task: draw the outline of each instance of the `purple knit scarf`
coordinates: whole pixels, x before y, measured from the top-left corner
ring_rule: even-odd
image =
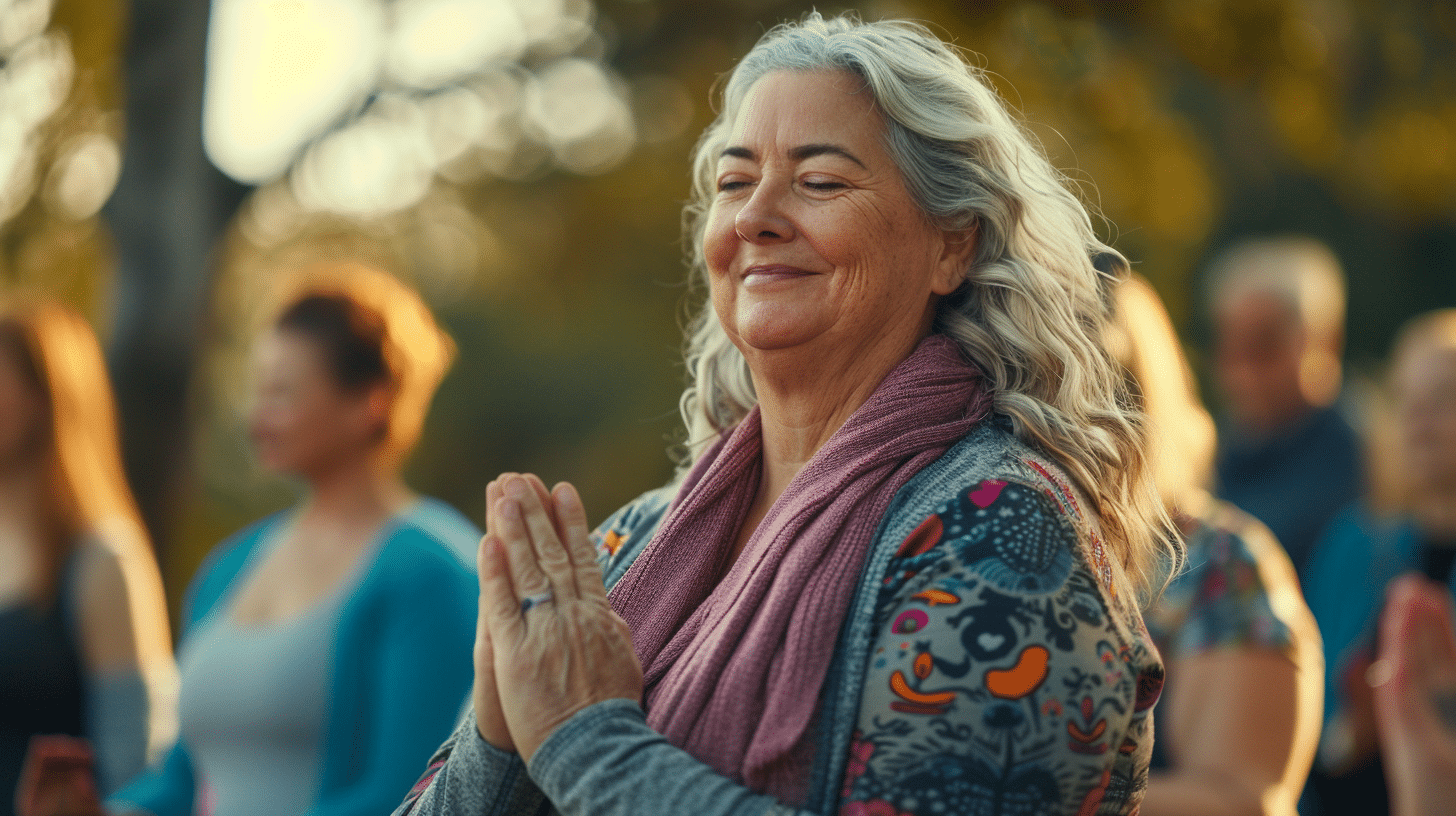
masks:
[[[875,392],[804,466],[753,533],[740,557],[729,565],[732,548],[761,482],[762,431],[758,407],[693,466],[658,532],[610,594],[612,605],[629,625],[645,673],[647,722],[670,741],[725,775],[791,805],[802,805],[814,756],[813,721],[839,632],[873,537],[894,495],[913,475],[934,461],[989,413],[991,401],[979,371],[965,362],[951,339],[933,334],[886,376]]]

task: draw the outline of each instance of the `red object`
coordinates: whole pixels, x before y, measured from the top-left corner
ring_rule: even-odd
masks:
[[[39,735],[32,737],[16,791],[16,811],[19,816],[103,816],[94,778],[94,757],[87,740],[63,735]]]

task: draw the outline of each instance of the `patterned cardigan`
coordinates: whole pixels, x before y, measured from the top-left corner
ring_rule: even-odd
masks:
[[[479,736],[471,714],[442,747],[396,816],[668,813],[707,816],[838,813],[844,816],[948,816],[952,814],[1136,814],[1145,787],[1153,734],[1151,710],[1161,690],[1164,669],[1133,602],[1117,595],[1102,542],[1075,495],[1055,469],[1009,433],[1004,419],[987,420],[897,493],[875,539],[841,632],[835,661],[821,693],[816,757],[808,801],[796,810],[724,777],[652,731],[636,701],[612,700],[581,710],[548,738],[526,767],[516,755],[496,750]],[[594,534],[610,586],[620,579],[665,516],[673,494],[667,488],[646,494],[612,516]]]

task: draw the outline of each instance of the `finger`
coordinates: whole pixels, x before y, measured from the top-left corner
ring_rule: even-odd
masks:
[[[533,499],[527,489],[527,499],[518,499],[513,495],[512,484],[520,484],[520,480],[513,480],[505,485],[506,497],[499,502],[497,512],[500,519],[500,541],[503,545],[511,581],[518,600],[547,592],[556,593],[556,588],[543,570],[535,551],[523,512],[522,504]]]
[[[503,486],[506,479],[516,475],[509,473],[503,473],[489,483],[486,488],[486,534],[498,533],[499,525],[499,520],[497,509],[500,499],[504,498]]]
[[[564,540],[571,560],[577,588],[581,597],[605,597],[605,590],[601,571],[598,565],[596,551],[589,541],[589,530],[585,508],[574,486],[563,481],[553,488],[552,496],[561,525]]]
[[[487,535],[482,541],[478,559],[480,588],[480,618],[486,626],[484,634],[493,651],[496,643],[515,645],[524,635],[524,624],[520,611],[520,601],[514,587],[506,550],[501,541],[493,535]]]
[[[570,557],[552,521],[535,490],[526,479],[514,479],[506,484],[507,497],[520,505],[523,519],[537,563],[549,582],[552,591],[558,600],[566,600],[579,597]]]
[[[521,476],[532,488],[538,500],[545,509],[555,531],[560,537],[562,532],[557,512],[548,489],[541,478],[535,474],[528,473]]]
[[[492,509],[504,495],[504,485],[511,479],[523,479],[530,485],[551,518],[553,526],[559,534],[560,530],[555,514],[555,509],[552,505],[549,492],[541,479],[534,474],[521,474],[513,472],[507,472],[501,474],[487,485],[486,492],[487,522],[487,532],[490,532],[493,523],[498,523],[498,519],[494,519]]]
[[[1453,627],[1451,598],[1448,590],[1417,575],[1404,575],[1392,583],[1387,598],[1387,612],[1382,617],[1382,645],[1401,671],[1422,682],[1450,681],[1452,672],[1456,669],[1456,631]]]

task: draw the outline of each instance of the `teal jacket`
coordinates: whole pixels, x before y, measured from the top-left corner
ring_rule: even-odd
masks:
[[[473,678],[472,654],[478,593],[473,567],[480,531],[455,509],[434,499],[421,499],[413,508],[392,521],[366,574],[342,609],[331,658],[329,699],[318,793],[309,816],[376,816],[390,811],[409,788],[423,762],[453,729]],[[160,762],[117,792],[107,803],[111,812],[141,810],[159,816],[192,816],[198,785],[187,745],[180,739]],[[284,515],[280,513],[244,529],[214,550],[190,585],[183,615],[189,632],[235,590],[254,552]]]
[[[1378,517],[1361,503],[1353,503],[1336,516],[1315,546],[1305,584],[1306,600],[1318,624],[1326,653],[1325,723],[1327,727],[1346,704],[1344,676],[1358,659],[1374,659],[1379,615],[1384,606],[1386,587],[1400,573],[1420,569],[1418,532],[1408,519]],[[1451,588],[1456,593],[1456,579]]]

